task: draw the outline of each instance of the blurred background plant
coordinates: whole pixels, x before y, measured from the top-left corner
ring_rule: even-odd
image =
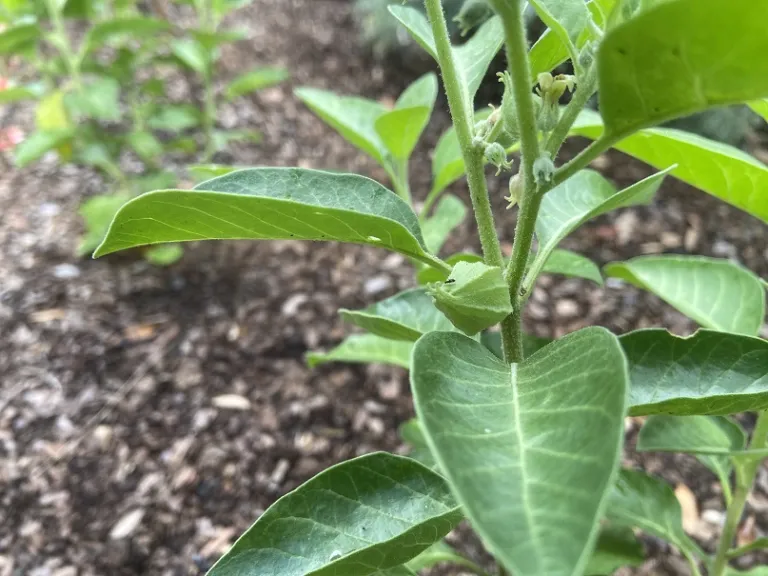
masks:
[[[234,99],[284,80],[288,75],[284,69],[267,67],[247,71],[217,90],[216,73],[222,45],[244,39],[244,33],[222,29],[222,21],[228,13],[248,3],[241,0],[191,0],[195,23],[182,27],[172,13],[183,6],[153,1],[148,7],[133,0],[0,0],[0,106],[31,100],[35,102],[35,129],[25,136],[14,125],[0,131],[0,151],[12,149],[15,165],[25,168],[51,152],[62,162],[92,167],[108,180],[110,193],[89,198],[79,208],[86,230],[77,249],[80,256],[90,253],[99,243],[117,209],[135,195],[151,189],[176,187],[179,179],[178,171],[168,169],[171,154],[181,155],[186,162],[208,162],[234,140],[260,141],[260,134],[254,130],[218,130],[216,122],[220,101]],[[202,95],[200,104],[175,102],[169,92],[169,79],[180,72]],[[161,245],[145,252],[145,257],[154,264],[167,265],[179,259],[183,250],[177,245]]]

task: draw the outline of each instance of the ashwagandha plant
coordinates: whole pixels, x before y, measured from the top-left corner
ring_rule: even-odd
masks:
[[[764,281],[733,262],[693,256],[644,256],[604,266],[603,273],[652,292],[703,327],[685,339],[657,328],[616,336],[601,327],[586,328],[549,343],[524,337],[521,314],[539,274],[555,261],[601,281],[601,271],[584,257],[555,251],[561,240],[585,221],[614,209],[648,202],[669,174],[768,222],[768,167],[735,148],[655,125],[711,107],[746,102],[768,119],[767,3],[750,0],[690,0],[623,2],[608,0],[534,0],[530,2],[550,30],[529,49],[524,32],[521,0],[488,0],[496,13],[464,46],[451,47],[440,0],[425,0],[426,15],[402,5],[391,11],[438,62],[454,125],[437,146],[433,163],[435,182],[424,213],[418,217],[410,203],[406,162],[434,104],[435,78],[427,75],[408,88],[391,110],[370,102],[304,89],[298,95],[338,131],[385,166],[397,192],[362,176],[293,168],[262,168],[234,171],[187,190],[161,190],[135,198],[119,211],[95,256],[150,243],[210,239],[295,239],[341,241],[375,246],[401,253],[414,261],[421,286],[343,316],[366,330],[314,362],[331,359],[388,362],[409,367],[417,418],[402,430],[415,449],[411,458],[375,452],[331,467],[272,505],[209,572],[213,575],[407,575],[440,561],[452,561],[481,575],[486,572],[441,541],[465,517],[499,565],[499,575],[544,576],[603,574],[643,561],[636,528],[671,542],[687,558],[692,574],[739,575],[728,561],[767,545],[765,538],[740,549],[731,546],[756,474],[768,451],[768,342],[756,337],[764,319]],[[620,469],[625,416],[648,416],[639,438],[639,449],[692,453],[721,478],[727,514],[720,545],[711,557],[683,531],[679,505],[669,485],[638,470]],[[459,218],[450,195],[430,210],[447,183],[466,173],[483,256],[438,257],[439,242]],[[484,164],[510,171],[509,148],[520,147],[520,167],[510,179],[510,202],[519,205],[511,257],[504,260],[490,205]],[[657,167],[660,172],[620,191],[587,165],[612,146]],[[506,89],[500,106],[475,116],[473,106],[476,85],[502,44],[510,67],[500,75]],[[571,134],[595,140],[569,162],[557,162],[561,144]],[[759,413],[750,440],[731,415],[747,411]],[[553,77],[549,71],[570,58],[575,74]],[[599,114],[583,110],[594,93],[599,94]],[[573,92],[568,106],[558,104],[565,90]],[[764,566],[749,574],[766,575]]]
[[[215,153],[225,149],[230,142],[240,140],[259,142],[262,134],[255,130],[229,130],[217,129],[216,123],[220,101],[236,99],[246,94],[280,83],[288,77],[287,70],[277,67],[261,67],[245,72],[234,79],[221,91],[216,91],[215,74],[223,45],[244,39],[247,35],[237,30],[223,30],[221,26],[223,18],[234,10],[250,3],[248,0],[184,0],[194,7],[197,20],[197,27],[188,31],[184,37],[174,40],[171,44],[172,53],[185,66],[199,77],[203,91],[203,104],[200,117],[204,133],[205,141],[202,162],[209,162]]]

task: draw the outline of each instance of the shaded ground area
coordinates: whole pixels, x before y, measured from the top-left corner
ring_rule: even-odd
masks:
[[[0,506],[0,574],[73,576],[80,575],[199,574],[276,498],[332,463],[373,450],[402,450],[395,427],[413,414],[405,372],[394,368],[335,365],[309,371],[302,358],[308,350],[334,346],[346,332],[334,311],[339,307],[360,307],[412,284],[411,273],[402,257],[361,247],[281,242],[190,245],[183,260],[169,269],[152,268],[134,253],[100,261],[78,261],[72,256],[81,227],[75,211],[82,198],[101,191],[99,181],[84,171],[45,164],[0,176]],[[328,0],[259,0],[236,16],[239,24],[249,29],[252,37],[223,58],[232,73],[257,64],[278,63],[292,70],[292,83],[260,93],[248,103],[225,109],[221,119],[225,125],[263,129],[266,141],[259,147],[240,147],[220,160],[245,165],[293,165],[351,170],[383,180],[384,173],[333,133],[291,96],[293,86],[308,85],[379,98],[395,98],[419,66],[373,64],[359,49],[348,2]],[[643,253],[690,252],[733,258],[767,276],[768,238],[759,222],[679,183],[669,180],[652,206],[626,210],[590,223],[564,244],[602,263]],[[688,321],[649,295],[610,282],[603,288],[581,281],[546,276],[532,295],[526,318],[527,329],[543,336],[558,336],[596,322],[618,332],[660,324],[681,333],[693,329]],[[626,459],[694,490],[702,515],[695,529],[704,541],[714,535],[722,515],[713,477],[688,457],[630,456]],[[449,121],[442,101],[413,164],[413,189],[423,197],[430,179],[429,151]],[[647,168],[612,152],[595,165],[622,186],[651,173]],[[649,552],[655,556],[643,570],[647,573],[685,573],[685,568],[662,544],[649,540]],[[762,532],[768,531],[768,472],[764,470],[748,513]],[[503,211],[506,183],[500,178],[491,185],[507,250],[515,213]],[[469,221],[450,241],[445,251],[477,248]],[[466,192],[460,184],[454,191],[466,200]]]

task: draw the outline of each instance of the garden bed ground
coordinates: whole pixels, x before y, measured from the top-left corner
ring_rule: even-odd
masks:
[[[75,211],[82,198],[100,192],[100,182],[85,171],[45,162],[31,169],[0,174],[0,507],[0,576],[171,575],[202,574],[230,542],[275,499],[332,463],[373,450],[403,450],[395,428],[413,414],[405,372],[391,367],[332,365],[309,371],[302,358],[308,350],[332,347],[346,332],[334,311],[339,307],[360,307],[412,283],[407,263],[399,256],[360,247],[282,242],[190,245],[182,261],[167,269],[153,268],[132,253],[100,261],[77,260],[73,254],[81,227]],[[380,98],[394,98],[413,76],[399,67],[372,63],[359,49],[349,3],[336,0],[258,0],[237,15],[238,24],[248,27],[252,37],[223,59],[232,73],[257,64],[277,63],[289,67],[294,80],[224,112],[222,123],[265,130],[263,145],[237,148],[225,161],[245,165],[272,165],[346,169],[382,179],[384,173],[326,127],[291,96],[292,86],[308,85]],[[624,210],[583,227],[566,245],[602,263],[643,253],[690,252],[738,259],[765,277],[768,273],[768,235],[757,221],[675,181],[667,181],[653,206]],[[534,292],[525,321],[529,332],[555,337],[595,322],[618,332],[660,324],[682,334],[693,325],[649,295],[611,283],[602,288],[583,281],[548,276]],[[716,533],[721,506],[713,477],[690,458],[628,455],[626,459],[694,490],[701,515],[694,528],[705,541]],[[413,164],[414,189],[423,195],[429,183],[429,151],[449,121],[442,101]],[[622,186],[651,172],[645,167],[613,152],[599,160],[596,166]],[[685,573],[685,567],[660,544],[648,541],[652,558],[643,569],[644,574]],[[748,514],[768,533],[768,470],[763,471]],[[503,236],[509,241],[515,213],[503,211],[504,182],[499,178],[491,186]],[[476,248],[469,222],[451,240],[446,250]],[[455,192],[466,199],[466,191],[458,184]]]

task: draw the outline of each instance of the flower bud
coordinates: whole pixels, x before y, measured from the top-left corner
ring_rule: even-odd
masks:
[[[509,196],[504,198],[509,202],[507,209],[510,209],[518,203],[523,193],[524,184],[522,176],[519,172],[510,178],[509,183]]]
[[[496,142],[486,145],[483,156],[488,162],[497,167],[496,175],[500,174],[502,170],[507,170],[511,168],[512,164],[511,162],[507,160],[506,149],[500,144]]]
[[[520,133],[516,108],[515,103],[511,77],[509,72],[497,73],[500,82],[504,84],[504,92],[502,100],[502,104],[500,110],[502,120],[504,123],[504,129],[511,138],[515,140],[519,139]]]
[[[541,186],[542,184],[550,182],[555,172],[555,167],[550,155],[548,152],[544,151],[535,161],[533,167],[534,177],[537,185]]]

